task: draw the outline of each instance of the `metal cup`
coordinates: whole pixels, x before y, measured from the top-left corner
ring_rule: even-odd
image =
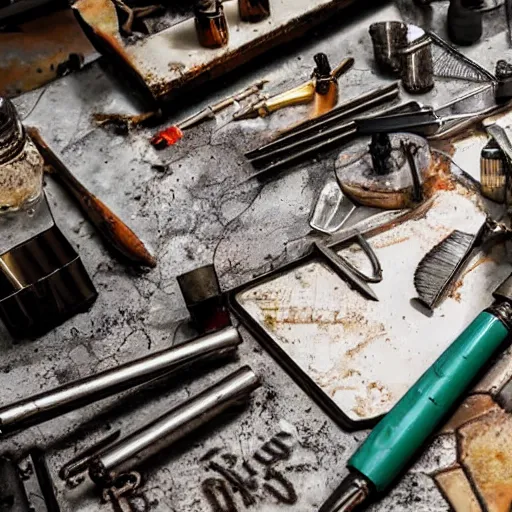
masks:
[[[382,72],[396,76],[400,74],[402,62],[400,51],[407,46],[407,38],[408,28],[406,24],[398,21],[391,21],[387,22],[379,22],[371,25],[369,31],[373,44],[376,63]]]
[[[420,37],[409,44],[399,52],[402,60],[401,75],[402,83],[406,91],[412,94],[420,94],[428,92],[433,88],[434,84],[432,49],[432,39],[426,34]]]

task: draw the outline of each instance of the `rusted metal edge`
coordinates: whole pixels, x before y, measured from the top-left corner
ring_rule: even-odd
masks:
[[[211,60],[208,64],[195,67],[187,71],[181,76],[168,79],[150,80],[147,72],[139,67],[131,56],[134,52],[134,46],[130,47],[130,55],[126,50],[121,40],[103,31],[95,24],[80,15],[80,10],[75,3],[74,10],[85,33],[99,52],[111,60],[112,64],[124,72],[138,89],[144,100],[154,105],[168,102],[178,96],[182,87],[187,86],[187,92],[192,87],[197,87],[230,71],[244,64],[267,51],[304,35],[309,31],[339,12],[354,4],[356,0],[333,0],[330,4],[322,6],[278,28],[272,32],[256,38],[250,42],[233,51],[224,54]]]

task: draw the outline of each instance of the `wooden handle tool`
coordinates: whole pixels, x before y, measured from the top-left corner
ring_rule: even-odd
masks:
[[[139,265],[154,268],[156,264],[156,259],[149,252],[143,243],[131,229],[100,200],[86,188],[83,184],[79,182],[66,166],[46,143],[36,128],[30,127],[26,130],[48,165],[52,167],[58,177],[67,190],[79,203],[87,217],[98,230],[102,237],[116,250],[132,262]]]

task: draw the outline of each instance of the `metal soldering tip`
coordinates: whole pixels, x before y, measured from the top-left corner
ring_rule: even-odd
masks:
[[[367,499],[371,491],[369,483],[365,478],[360,475],[353,473],[351,473],[344,479],[340,485],[320,508],[318,512],[350,512]]]

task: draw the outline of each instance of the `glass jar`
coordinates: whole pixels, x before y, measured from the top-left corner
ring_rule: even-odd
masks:
[[[31,207],[42,196],[44,162],[42,157],[37,149],[25,132],[15,108],[9,99],[0,97],[0,213],[11,212]]]

